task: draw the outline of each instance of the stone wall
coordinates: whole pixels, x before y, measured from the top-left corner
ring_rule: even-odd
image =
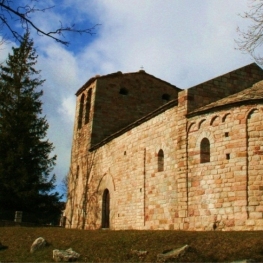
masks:
[[[169,101],[177,99],[180,89],[170,84],[148,74],[143,71],[138,71],[140,72],[123,74],[121,72],[98,78],[96,85],[96,95],[94,109],[93,125],[91,139],[91,144],[94,145],[133,122],[143,117]]]
[[[175,138],[176,132],[177,107],[174,107],[138,126],[118,137],[96,150],[96,159],[92,175],[91,184],[94,190],[98,189],[97,195],[100,203],[99,207],[102,207],[102,195],[105,188],[109,189],[110,195],[110,220],[112,229],[165,229],[174,228],[174,219],[177,212],[175,208],[177,204],[177,185],[173,182],[177,179],[174,170],[177,166],[175,149],[176,141],[169,138]],[[158,153],[161,148],[164,153],[164,171],[158,171]],[[101,223],[101,215],[95,223],[99,226]],[[88,222],[87,227],[89,226],[93,222]],[[101,214],[101,208],[98,213]]]
[[[189,120],[188,134],[188,211],[189,229],[210,230],[212,222],[216,222],[217,227],[228,230],[233,229],[239,230],[244,229],[249,229],[251,225],[251,219],[262,218],[262,213],[257,213],[261,202],[261,194],[259,189],[262,184],[260,181],[261,175],[259,168],[261,164],[260,155],[255,155],[255,149],[260,149],[260,143],[262,135],[259,130],[263,128],[263,123],[258,116],[254,113],[254,109],[262,106],[246,105],[239,107],[229,108],[224,110],[199,116]],[[210,161],[201,163],[201,142],[206,137],[210,143]],[[252,203],[248,200],[257,200],[256,207],[251,206]],[[256,160],[253,163],[253,168],[250,164],[252,160]]]
[[[164,105],[155,105],[156,109],[140,118],[135,111],[136,119],[112,134],[107,133],[112,129],[109,123],[121,124],[125,114],[131,113],[136,100],[131,99],[131,104],[127,106],[127,112],[122,115],[121,109],[126,107],[120,103],[118,107],[112,102],[117,100],[116,95],[122,86],[120,80],[115,79],[107,84],[106,78],[98,86],[98,79],[80,92],[77,99],[77,114],[79,109],[82,93],[86,96],[92,87],[92,97],[89,122],[78,129],[78,121],[76,117],[73,139],[69,196],[66,209],[67,227],[91,229],[95,229],[108,226],[104,219],[109,211],[109,227],[113,229],[165,229],[188,230],[250,230],[263,229],[263,185],[262,181],[263,155],[263,119],[262,114],[263,102],[253,100],[229,106],[223,105],[219,108],[188,114],[193,110],[206,104],[233,93],[243,89],[259,80],[261,72],[258,67],[253,64],[187,90],[175,93],[176,99]],[[90,144],[93,133],[101,134],[97,138],[103,139],[98,145]],[[152,97],[160,98],[160,93],[157,88]],[[112,103],[104,103],[107,110],[102,110],[103,98]],[[234,77],[227,86],[225,79]],[[217,84],[215,93],[209,89]],[[101,121],[96,123],[96,113]],[[120,121],[113,119],[120,116]],[[104,194],[109,192],[109,198]],[[141,94],[140,89],[137,96]],[[113,92],[112,97],[108,96]]]

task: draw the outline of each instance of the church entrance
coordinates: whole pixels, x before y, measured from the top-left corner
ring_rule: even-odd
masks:
[[[109,228],[110,226],[110,197],[109,190],[107,189],[105,189],[103,193],[102,202],[102,228]]]

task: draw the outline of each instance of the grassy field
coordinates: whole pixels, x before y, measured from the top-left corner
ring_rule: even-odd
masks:
[[[136,250],[147,250],[148,253],[144,260],[146,262],[155,262],[157,254],[167,250],[176,248],[188,244],[190,247],[186,254],[180,258],[180,262],[215,262],[230,261],[245,259],[253,259],[257,261],[263,262],[263,231],[245,232],[194,232],[172,231],[118,231],[102,230],[92,231],[72,230],[60,228],[14,227],[0,227],[0,242],[8,248],[0,250],[0,262],[52,262],[52,253],[53,249],[66,249],[71,248],[81,254],[80,262],[138,262],[139,260],[136,255],[131,254],[131,249]],[[34,240],[40,236],[46,239],[48,245],[44,248],[32,254],[29,251]]]

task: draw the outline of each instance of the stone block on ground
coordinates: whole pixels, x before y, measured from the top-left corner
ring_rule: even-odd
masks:
[[[37,250],[43,248],[46,244],[46,242],[44,238],[42,237],[40,237],[36,239],[31,246],[30,252],[33,253]]]
[[[72,248],[70,248],[66,250],[59,250],[57,249],[53,250],[53,260],[57,262],[72,262],[77,260],[80,256],[80,254],[72,250]]]
[[[175,249],[171,250],[165,253],[158,254],[157,257],[157,262],[165,262],[169,261],[170,263],[171,259],[176,259],[180,257],[185,254],[186,250],[190,247],[187,245],[183,245],[185,246]]]

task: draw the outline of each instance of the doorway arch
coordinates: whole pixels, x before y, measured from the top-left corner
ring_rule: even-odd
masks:
[[[110,194],[108,189],[105,189],[103,193],[102,202],[102,228],[109,228],[110,226]]]

